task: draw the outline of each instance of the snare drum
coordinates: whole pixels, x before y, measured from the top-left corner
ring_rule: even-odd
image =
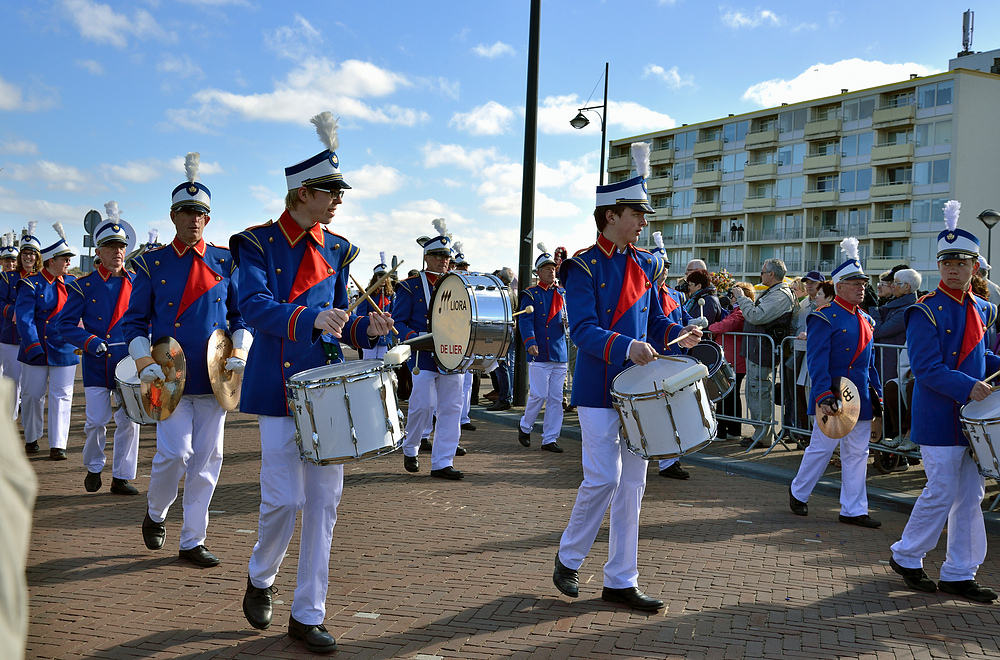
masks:
[[[705,381],[705,387],[709,397],[713,403],[719,401],[728,395],[735,385],[736,377],[732,368],[725,359],[722,348],[719,344],[709,341],[703,341],[689,350],[689,355],[701,362],[708,368],[709,374]]]
[[[377,457],[399,449],[405,436],[402,413],[397,405],[395,372],[380,360],[371,359],[322,366],[295,374],[286,383],[288,405],[296,424],[296,441],[303,459],[319,465],[339,464]]]
[[[512,341],[514,324],[508,287],[495,275],[453,271],[440,278],[432,294],[428,317],[428,331],[433,336],[435,362],[443,373],[462,373],[470,370],[485,371],[496,365],[497,361],[505,357]]]
[[[717,423],[712,405],[703,383],[708,374],[707,367],[694,358],[686,356],[669,356],[642,366],[633,366],[620,373],[612,382],[612,403],[619,414],[627,449],[641,458],[653,460],[675,458],[698,451],[708,445],[716,437]]]
[[[126,356],[118,364],[115,369],[115,379],[120,400],[125,409],[126,416],[132,421],[139,424],[154,424],[158,422],[147,414],[142,404],[141,382],[138,376],[135,361],[130,356]]]
[[[980,474],[1000,480],[1000,392],[995,392],[981,402],[972,401],[961,408],[960,417],[964,432],[969,441],[973,457],[980,469]]]

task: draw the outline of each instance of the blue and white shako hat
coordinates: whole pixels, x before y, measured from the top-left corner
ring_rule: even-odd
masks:
[[[379,255],[380,263],[374,267],[373,271],[374,275],[381,275],[388,271],[389,267],[386,261],[386,253],[380,250]]]
[[[310,158],[285,169],[286,183],[289,191],[305,186],[330,191],[352,188],[344,180],[339,168],[339,159],[335,151],[339,148],[338,127],[337,119],[327,110],[310,119],[326,149]]]
[[[456,265],[468,265],[469,263],[466,259],[464,253],[464,244],[461,242],[455,241],[452,249],[453,255],[452,261]]]
[[[41,258],[43,262],[56,257],[63,256],[74,256],[80,253],[76,249],[69,245],[61,222],[55,222],[53,227],[60,239],[53,244],[41,250]]]
[[[423,247],[423,254],[445,254],[451,256],[452,237],[447,233],[446,221],[442,218],[437,218],[432,221],[432,225],[439,235],[432,238],[424,236],[417,239],[417,243]]]
[[[136,243],[136,232],[130,224],[120,218],[120,210],[116,201],[109,201],[105,206],[107,220],[99,224],[93,232],[94,245],[100,247],[113,242],[123,243],[126,247],[126,254],[131,253]]]
[[[832,271],[831,279],[835,284],[839,282],[854,279],[867,279],[858,257],[859,240],[854,237],[848,237],[843,240],[840,245],[841,250],[845,255],[847,260]]]
[[[938,250],[937,257],[939,261],[945,259],[964,259],[969,258],[976,259],[979,255],[980,240],[970,232],[957,228],[961,204],[958,200],[948,200],[943,207],[945,219],[946,229],[938,235]]]
[[[15,236],[14,232],[9,232],[0,236],[0,259],[6,258],[17,259],[18,255],[18,249],[14,246]]]
[[[534,263],[534,268],[536,271],[546,264],[556,265],[554,257],[547,249],[546,245],[540,241],[536,246],[541,253],[536,259]]]
[[[19,252],[30,249],[40,253],[42,249],[41,241],[36,237],[37,227],[37,220],[28,220],[28,229],[22,230],[22,234]]]
[[[644,213],[653,213],[654,209],[650,206],[646,184],[646,179],[650,173],[650,144],[645,142],[639,142],[631,144],[631,154],[638,175],[625,181],[597,187],[596,202],[597,207],[609,206],[622,204]]]
[[[188,181],[179,185],[173,190],[172,197],[171,211],[176,211],[185,207],[197,207],[206,213],[210,212],[211,195],[209,189],[203,184],[197,181],[200,164],[200,152],[189,152],[185,159],[185,171]]]

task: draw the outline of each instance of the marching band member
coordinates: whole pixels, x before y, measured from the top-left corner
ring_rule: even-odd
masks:
[[[14,236],[13,232],[9,232],[0,236],[0,278],[2,278],[8,273],[16,271],[18,264],[18,254],[16,246],[14,246]],[[2,356],[0,356],[0,376],[4,375]],[[6,280],[0,280],[0,287],[6,287]],[[0,335],[2,335],[2,330],[0,330]]]
[[[40,252],[43,268],[38,274],[22,278],[15,283],[16,296],[15,315],[20,342],[18,359],[21,363],[22,417],[27,452],[38,452],[38,440],[43,436],[43,408],[47,391],[49,400],[48,419],[48,439],[51,460],[65,460],[76,366],[80,362],[72,346],[66,343],[55,328],[55,318],[61,311],[67,299],[67,285],[76,278],[68,274],[72,258],[77,251],[68,245],[61,223],[56,222],[53,226],[60,239]]]
[[[0,330],[0,359],[2,366],[3,375],[13,381],[11,407],[12,417],[16,421],[19,415],[21,384],[20,386],[21,364],[18,360],[18,354],[20,347],[20,340],[15,319],[16,281],[37,273],[40,267],[39,257],[41,246],[40,241],[33,235],[37,222],[31,219],[28,229],[23,232],[19,251],[14,245],[14,236],[10,235],[8,249],[13,249],[16,259],[16,266],[14,271],[0,273],[0,304],[3,310],[3,324]],[[30,453],[38,450],[37,443],[29,443],[27,448]]]
[[[519,443],[528,448],[531,442],[531,430],[543,405],[545,409],[542,437],[542,449],[560,454],[564,451],[557,443],[563,421],[562,392],[567,372],[567,346],[565,334],[566,321],[565,290],[556,284],[556,263],[542,242],[536,245],[541,252],[535,261],[535,271],[538,276],[538,284],[521,291],[521,311],[531,306],[534,310],[520,315],[518,326],[528,357],[529,394],[524,413],[519,423]]]
[[[928,480],[911,513],[900,540],[891,546],[890,564],[910,588],[931,593],[937,589],[983,603],[997,599],[997,592],[975,581],[977,571],[987,555],[987,539],[981,503],[985,492],[985,481],[969,450],[958,412],[968,400],[983,401],[993,392],[983,379],[1000,368],[1000,359],[986,347],[986,328],[996,320],[998,307],[971,294],[971,283],[977,262],[980,241],[972,234],[957,227],[960,203],[952,199],[944,205],[946,229],[938,235],[938,269],[942,279],[938,288],[905,310],[907,343],[910,365],[916,379],[913,393],[911,440],[919,445]],[[948,526],[946,557],[936,587],[923,570],[923,558],[936,546],[946,521]]]
[[[406,438],[403,445],[404,468],[411,473],[419,471],[418,452],[419,442],[424,432],[430,430],[436,404],[437,412],[434,441],[431,450],[431,476],[451,480],[463,479],[464,474],[453,467],[453,460],[459,448],[464,374],[442,374],[429,351],[417,351],[411,358],[411,370],[415,367],[406,425]],[[451,255],[451,240],[447,234],[445,220],[440,218],[432,222],[438,234],[435,238],[422,237],[416,241],[423,249],[425,268],[415,276],[402,281],[396,289],[392,312],[393,320],[400,330],[400,340],[406,340],[428,331],[428,307],[432,291],[439,278],[448,272]]]
[[[480,372],[469,370],[464,375],[462,395],[463,399],[463,407],[460,420],[460,428],[464,431],[475,431],[477,427],[471,423],[470,414],[472,396],[474,392],[478,403]],[[469,272],[470,264],[465,257],[463,243],[456,241],[453,246],[453,258],[451,266],[454,271]],[[465,450],[460,450],[456,455],[463,455]]]
[[[179,479],[184,478],[183,523],[179,537],[179,557],[201,567],[213,567],[221,561],[205,547],[210,505],[222,464],[225,412],[215,397],[209,380],[207,358],[209,336],[218,328],[230,330],[235,349],[246,351],[253,340],[238,311],[233,259],[228,249],[208,244],[202,237],[210,218],[210,190],[197,180],[200,154],[189,153],[184,164],[188,180],[173,189],[170,217],[177,233],[170,244],[134,257],[135,273],[129,307],[122,323],[124,337],[143,383],[166,379],[162,367],[151,358],[150,334],[154,341],[172,336],[184,351],[187,372],[183,395],[171,414],[156,424],[157,445],[147,494],[148,506],[142,526],[143,541],[148,549],[161,549],[166,538],[165,518],[178,493]],[[232,356],[225,368],[242,372],[245,360]]]
[[[106,463],[105,449],[108,423],[112,417],[112,397],[116,396],[115,367],[128,353],[121,322],[128,307],[132,288],[132,274],[124,269],[124,259],[130,245],[135,243],[135,233],[131,226],[120,220],[117,201],[105,204],[108,219],[94,230],[94,242],[100,263],[91,273],[72,282],[67,287],[67,300],[62,312],[57,318],[57,331],[66,341],[83,350],[83,380],[86,403],[85,443],[83,449],[83,462],[88,472],[83,484],[87,492],[97,492],[102,486],[101,474]],[[136,477],[139,434],[139,425],[128,419],[124,405],[120,405],[114,413],[116,428],[114,436],[111,493],[135,496],[139,491],[129,482]]]
[[[831,305],[811,313],[807,320],[807,335],[806,363],[812,383],[813,396],[809,402],[808,415],[834,415],[841,402],[834,392],[834,380],[841,377],[849,379],[857,387],[861,405],[860,415],[854,428],[843,438],[833,439],[824,434],[819,423],[814,424],[809,444],[803,456],[797,473],[789,488],[789,503],[793,513],[803,516],[808,514],[807,502],[812,491],[828,466],[833,452],[839,444],[842,469],[839,522],[877,529],[882,523],[869,517],[866,481],[873,403],[869,385],[881,399],[882,390],[873,349],[874,320],[858,306],[863,301],[867,278],[858,259],[858,240],[850,236],[840,243],[847,260],[833,271],[831,278],[835,285],[836,297]]]
[[[251,626],[265,630],[271,625],[273,585],[292,536],[298,511],[302,510],[302,526],[295,591],[287,631],[292,638],[302,640],[307,649],[318,654],[336,651],[336,642],[324,625],[332,535],[343,488],[343,465],[317,465],[302,460],[295,438],[296,426],[285,396],[285,380],[304,370],[344,360],[338,339],[355,347],[370,348],[376,336],[386,336],[392,325],[391,316],[372,313],[366,317],[347,314],[349,267],[360,251],[344,238],[327,230],[348,186],[339,170],[337,122],[328,111],[311,118],[327,149],[313,157],[285,169],[287,187],[286,208],[279,220],[248,229],[231,237],[230,244],[237,263],[241,309],[257,334],[249,356],[241,396],[241,411],[258,415],[261,441],[261,500],[257,540],[250,559],[243,611]]]
[[[370,296],[377,304],[378,310],[366,299],[359,304],[355,312],[358,317],[367,317],[370,313],[380,311],[385,312],[391,309],[394,289],[392,279],[387,277],[381,287],[376,291],[372,292]],[[362,347],[362,359],[382,359],[386,353],[390,344],[390,337],[386,335],[377,337],[377,342],[372,348]],[[373,275],[366,287],[371,287],[389,268],[385,259],[385,252],[379,252],[380,262],[373,270]]]
[[[646,480],[647,462],[628,451],[620,434],[620,420],[611,403],[610,389],[614,378],[630,364],[645,365],[653,361],[656,351],[646,339],[662,336],[664,345],[686,331],[692,333],[678,343],[687,348],[696,344],[702,333],[696,325],[685,328],[667,321],[652,287],[662,268],[661,259],[632,245],[647,224],[645,214],[652,213],[644,183],[649,171],[649,144],[637,143],[632,146],[638,177],[597,188],[595,219],[599,235],[596,244],[563,262],[560,273],[566,288],[571,338],[579,348],[571,402],[577,405],[582,434],[584,478],[557,553],[553,581],[558,590],[571,598],[579,594],[579,570],[599,531],[606,511],[610,506],[609,557],[604,569],[603,601],[621,603],[637,609],[654,611],[663,607],[663,602],[645,595],[637,586],[639,511]]]

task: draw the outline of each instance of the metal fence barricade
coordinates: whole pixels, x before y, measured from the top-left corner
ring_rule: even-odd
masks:
[[[727,422],[753,425],[753,443],[747,451],[765,442],[770,444],[768,451],[777,443],[775,430],[779,420],[775,408],[775,391],[778,369],[780,364],[774,341],[769,335],[762,333],[730,332],[715,338],[718,343],[736,342],[746,361],[746,372],[743,378],[737,377],[737,383],[730,394],[717,404],[717,419]]]

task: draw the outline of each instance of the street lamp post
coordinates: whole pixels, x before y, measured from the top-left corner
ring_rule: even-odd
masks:
[[[986,209],[977,216],[988,229],[988,237],[987,260],[988,262],[992,257],[992,252],[991,248],[992,238],[992,229],[1000,220],[1000,213],[992,209]],[[987,271],[987,279],[989,279],[989,271]]]
[[[604,99],[602,105],[590,106],[578,109],[578,113],[570,122],[571,126],[577,129],[582,129],[591,123],[582,112],[589,111],[595,111],[602,110],[598,113],[601,119],[601,132],[602,136],[601,149],[601,157],[599,177],[600,186],[604,184],[606,137],[608,85],[608,64],[606,61],[604,76]]]

